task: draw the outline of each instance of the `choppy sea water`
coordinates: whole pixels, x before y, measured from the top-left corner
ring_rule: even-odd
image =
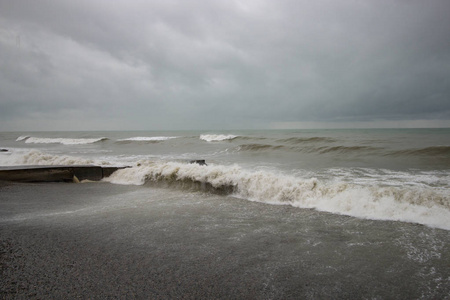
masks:
[[[236,206],[248,203],[243,210],[256,227],[259,210],[252,214],[250,208],[285,205],[296,212],[284,217],[264,210],[264,214],[280,217],[278,227],[265,222],[267,215],[262,216],[258,231],[266,224],[274,236],[283,236],[283,229],[292,242],[283,244],[286,250],[309,253],[314,252],[314,261],[330,261],[320,265],[363,273],[366,267],[376,277],[392,278],[393,293],[399,298],[403,288],[418,287],[405,295],[422,298],[444,298],[450,292],[450,129],[374,129],[366,130],[229,131],[225,132],[192,131],[82,132],[0,132],[0,148],[8,150],[0,153],[0,166],[25,165],[75,165],[130,166],[103,180],[116,185],[139,186],[139,199],[146,199],[146,192],[159,201],[165,202],[168,194],[179,203],[186,201],[190,207],[201,206],[216,201]],[[124,193],[110,205],[115,207],[121,203],[126,206],[137,201],[136,193]],[[215,226],[226,222],[218,209],[205,217]],[[188,162],[197,159],[206,159],[207,166]],[[6,221],[20,221],[23,215],[9,216]],[[332,253],[347,257],[341,263]],[[307,221],[311,211],[314,211],[314,222]],[[315,243],[301,246],[301,240]],[[382,290],[377,284],[376,280],[373,287]],[[327,245],[324,249],[313,245]],[[176,209],[168,204],[167,210]]]
[[[450,230],[450,129],[373,129],[369,130],[306,130],[209,132],[205,131],[137,132],[42,132],[0,133],[0,146],[10,151],[0,153],[0,165],[84,165],[88,164],[129,166],[131,167],[117,172],[105,180],[115,184],[164,186],[170,188],[198,189],[264,203],[288,205],[300,208],[308,208],[365,219],[392,220],[417,223],[446,230]],[[206,159],[207,166],[187,163],[196,159]]]

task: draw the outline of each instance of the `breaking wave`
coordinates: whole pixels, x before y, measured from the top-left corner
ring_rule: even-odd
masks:
[[[141,185],[146,184],[159,184],[164,186],[200,189],[221,194],[230,194],[245,199],[272,204],[286,204],[302,208],[310,208],[328,212],[369,219],[392,220],[418,223],[440,228],[450,230],[450,199],[447,189],[438,189],[427,186],[419,187],[399,186],[360,185],[354,183],[319,180],[315,178],[304,178],[265,171],[247,171],[236,165],[232,166],[211,165],[203,166],[173,162],[147,162],[135,167],[119,170],[104,180],[112,183]]]
[[[79,138],[75,139],[69,138],[50,138],[28,137],[20,137],[15,141],[20,141],[25,140],[25,143],[46,144],[55,144],[72,145],[91,144],[107,140],[109,139],[105,137],[95,138]]]
[[[203,134],[205,135],[200,135],[200,139],[208,142],[221,141],[228,140],[232,140],[238,137],[239,136],[233,135],[221,135],[207,134]]]
[[[134,137],[122,139],[116,140],[119,142],[157,142],[164,141],[172,139],[177,138],[177,137],[170,136],[172,137],[161,136],[158,136],[154,137]]]
[[[30,165],[111,165],[111,163],[107,161],[87,159],[76,157],[64,155],[57,155],[47,154],[37,150],[29,150],[25,151],[15,150],[7,157],[3,158],[0,157],[0,165],[5,166]]]
[[[21,141],[29,138],[31,136],[20,136],[15,140],[17,141]]]

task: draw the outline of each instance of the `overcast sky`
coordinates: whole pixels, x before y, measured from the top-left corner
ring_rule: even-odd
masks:
[[[45,0],[0,0],[0,130],[117,130],[290,128],[327,127],[450,127],[450,0],[241,0],[125,0]]]

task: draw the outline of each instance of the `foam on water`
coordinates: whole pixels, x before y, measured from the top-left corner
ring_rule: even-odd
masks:
[[[29,138],[31,136],[20,136],[15,140],[17,141],[21,141]]]
[[[398,171],[383,169],[355,168],[349,168],[345,169],[339,168],[334,168],[326,170],[328,177],[338,178],[343,181],[356,183],[366,185],[393,186],[415,186],[446,187],[446,188],[450,187],[450,174],[446,171],[418,171],[414,172]]]
[[[135,166],[115,172],[107,181],[123,184],[149,184],[165,187],[185,188],[235,196],[252,201],[314,209],[363,218],[414,222],[450,230],[450,159],[448,131],[434,131],[432,137],[428,132],[358,131],[308,131],[256,132],[238,131],[231,134],[192,132],[139,132],[60,133],[44,132],[40,138],[28,133],[5,133],[1,148],[9,150],[0,153],[0,166],[29,165],[94,165]],[[208,167],[185,163],[194,159],[207,159]],[[180,136],[176,144],[166,141]],[[111,142],[103,142],[105,135]],[[92,136],[99,138],[85,138]]]
[[[120,141],[157,141],[164,141],[176,138],[178,137],[168,136],[170,137],[162,136],[157,136],[155,137],[134,137],[122,139],[117,140]]]
[[[26,137],[21,136],[15,141],[20,141],[25,140],[25,143],[44,144],[56,144],[71,145],[75,145],[90,144],[106,140],[108,140],[109,139],[105,137],[95,138],[75,138],[77,139],[71,138],[50,138],[28,137],[24,136]]]
[[[59,155],[47,154],[37,150],[14,149],[7,155],[0,155],[0,165],[3,166],[31,165],[101,165],[111,165],[110,161],[101,160],[97,160],[65,155]]]
[[[142,162],[140,166],[119,170],[104,180],[112,183],[141,185],[147,182],[160,183],[184,187],[205,188],[210,191],[228,192],[238,197],[250,200],[272,204],[285,204],[303,208],[311,208],[328,212],[348,215],[360,218],[403,221],[423,224],[434,227],[450,230],[450,198],[447,189],[439,189],[428,186],[399,186],[361,185],[347,182],[331,180],[319,180],[315,178],[304,178],[267,171],[247,171],[236,165],[232,166],[213,165],[203,166],[172,162]]]
[[[232,140],[238,137],[239,136],[233,135],[227,135],[219,134],[221,135],[211,134],[202,134],[204,135],[200,135],[200,139],[209,142],[217,141]]]

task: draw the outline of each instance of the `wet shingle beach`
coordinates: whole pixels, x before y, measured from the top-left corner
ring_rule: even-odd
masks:
[[[445,299],[449,293],[449,232],[415,224],[364,220],[286,206],[265,205],[234,198],[183,190],[93,183],[75,184],[64,183],[18,184],[5,183],[0,186],[1,280],[1,297],[5,299],[26,298],[69,298],[212,299],[248,299],[381,298],[404,299],[408,298]]]

